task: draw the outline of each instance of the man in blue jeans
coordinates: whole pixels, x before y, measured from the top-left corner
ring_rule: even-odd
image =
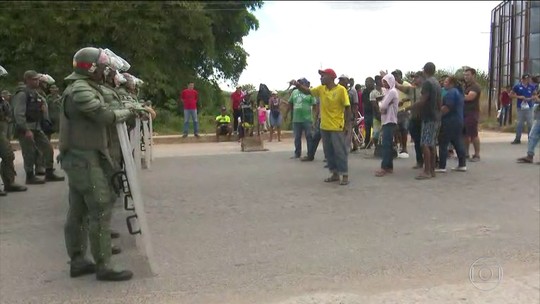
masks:
[[[520,144],[524,124],[527,123],[528,131],[532,130],[533,115],[532,111],[533,103],[533,93],[537,87],[530,83],[529,74],[524,74],[521,78],[521,82],[515,85],[510,93],[510,98],[517,98],[517,108],[518,120],[516,128],[516,136],[514,140],[511,144]]]
[[[194,136],[198,138],[199,137],[198,130],[199,123],[198,122],[197,114],[198,92],[194,88],[194,83],[192,82],[188,84],[188,88],[182,91],[181,95],[179,97],[179,104],[182,103],[184,111],[184,123],[183,136],[184,138],[188,136],[189,127],[189,123],[190,117],[193,122],[194,130]]]
[[[397,124],[397,116],[398,112],[399,96],[395,85],[396,81],[392,74],[388,74],[383,77],[382,82],[383,87],[387,89],[386,93],[383,99],[380,103],[382,130],[382,143],[383,149],[381,167],[375,174],[376,176],[381,177],[393,173],[393,161],[392,148],[394,135]]]
[[[287,118],[290,110],[293,109],[292,121],[293,125],[294,141],[295,149],[293,159],[300,158],[302,149],[301,144],[302,133],[306,134],[305,135],[307,146],[307,154],[304,158],[311,161],[313,160],[311,149],[312,149],[312,109],[315,103],[315,98],[311,95],[305,94],[298,90],[294,90],[291,95],[289,101],[289,106],[285,114],[285,121]],[[303,78],[296,81],[306,87],[310,87],[310,83],[307,79]]]
[[[318,98],[315,98],[315,103],[314,107],[315,119],[313,126],[312,138],[311,143],[311,151],[308,151],[308,154],[306,158],[302,158],[301,161],[313,161],[320,142],[321,141],[321,137],[320,124],[321,124],[319,111],[319,106],[318,106],[320,102]],[[326,158],[325,156],[325,160],[326,162]],[[327,166],[324,167],[327,168]]]
[[[531,128],[529,135],[528,148],[527,152],[527,156],[518,159],[518,162],[523,163],[532,163],[534,159],[534,151],[537,145],[540,141],[540,96],[536,95],[532,97],[535,101],[535,105],[533,107],[534,122]]]

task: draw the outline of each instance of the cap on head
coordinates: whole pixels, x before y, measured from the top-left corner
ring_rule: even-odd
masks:
[[[326,69],[324,70],[320,70],[317,72],[321,75],[323,75],[324,74],[329,76],[333,79],[337,78],[337,75],[333,69]]]
[[[34,70],[29,70],[24,73],[23,78],[25,81],[30,80],[39,79],[40,75],[39,73],[38,73]]]
[[[301,78],[296,81],[302,85],[310,87],[308,86],[310,86],[310,82],[305,78]]]
[[[54,84],[50,86],[51,91],[53,89],[58,89],[58,87]]]
[[[530,77],[531,76],[527,73],[526,73],[522,75],[521,79],[526,79]]]
[[[224,106],[222,106],[221,109],[221,111],[226,111],[226,107]]]
[[[270,93],[273,95],[278,95],[278,92],[274,90]]]
[[[351,78],[347,75],[345,74],[341,74],[343,75],[340,75],[338,79],[346,79],[347,81]]]

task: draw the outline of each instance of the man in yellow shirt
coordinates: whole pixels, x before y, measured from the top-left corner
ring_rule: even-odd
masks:
[[[232,132],[231,120],[230,116],[226,114],[226,108],[222,106],[221,110],[221,114],[220,115],[216,117],[215,122],[216,120],[216,141],[219,142],[219,136],[222,135],[228,135],[228,140],[230,140]]]
[[[351,132],[351,121],[352,117],[350,107],[350,102],[347,89],[342,86],[335,83],[337,76],[333,69],[318,70],[321,77],[321,85],[311,89],[301,84],[294,80],[290,83],[296,86],[300,91],[306,94],[310,94],[320,99],[320,112],[321,124],[320,128],[324,152],[327,159],[328,167],[332,175],[324,180],[326,182],[335,182],[339,181],[341,186],[349,184],[348,173],[348,156],[349,148],[346,141],[347,134]],[[340,181],[340,174],[342,177]]]

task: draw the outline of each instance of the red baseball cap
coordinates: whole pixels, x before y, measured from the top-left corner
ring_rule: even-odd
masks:
[[[333,69],[326,69],[324,70],[319,70],[318,72],[320,75],[325,74],[329,75],[330,76],[334,79],[337,78],[337,75]]]

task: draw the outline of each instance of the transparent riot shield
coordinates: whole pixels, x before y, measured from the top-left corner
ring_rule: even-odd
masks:
[[[132,151],[134,160],[135,160],[135,168],[140,171],[142,167],[141,164],[142,155],[141,152],[141,135],[142,137],[141,130],[141,122],[140,118],[137,117],[135,121],[135,127],[131,131],[130,138],[129,136]]]
[[[150,144],[150,160],[152,161],[154,160],[153,151],[154,142],[153,141],[153,122],[152,115],[149,115],[149,126]]]
[[[151,149],[152,151],[151,137],[149,124],[150,120],[143,120],[142,123],[142,131],[141,150],[143,157],[142,162],[142,166],[140,166],[144,169],[151,169]]]
[[[147,261],[153,274],[157,274],[153,258],[150,233],[148,226],[144,209],[144,203],[141,191],[140,183],[138,174],[139,172],[136,167],[137,162],[132,153],[133,150],[129,140],[127,128],[125,123],[121,123],[116,125],[117,130],[122,152],[124,169],[125,171],[121,173],[122,187],[124,191],[123,195],[124,199],[124,208],[129,212],[133,212],[126,219],[126,223],[130,234],[135,235],[136,246],[138,250]],[[134,152],[139,150],[137,145]]]

